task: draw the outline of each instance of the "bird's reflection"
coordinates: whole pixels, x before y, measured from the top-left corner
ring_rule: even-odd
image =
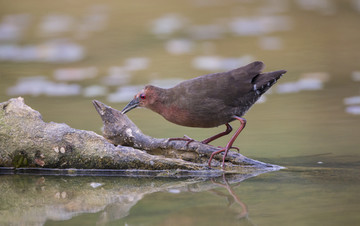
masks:
[[[244,202],[242,202],[238,195],[237,195],[233,189],[233,187],[238,186],[239,186],[241,182],[237,182],[237,183],[231,185],[228,181],[227,177],[224,173],[222,176],[223,183],[217,182],[218,181],[214,178],[211,179],[211,182],[216,185],[225,188],[228,192],[228,194],[224,192],[214,189],[208,190],[212,193],[218,196],[225,197],[227,198],[228,203],[227,207],[230,208],[234,203],[238,204],[241,208],[240,212],[239,213],[236,217],[238,219],[245,219],[252,225],[256,225],[250,220],[249,216],[249,212],[247,206]]]

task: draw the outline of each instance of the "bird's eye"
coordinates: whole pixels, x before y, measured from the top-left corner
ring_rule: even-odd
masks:
[[[146,96],[144,94],[140,94],[140,98],[142,99],[146,99]]]

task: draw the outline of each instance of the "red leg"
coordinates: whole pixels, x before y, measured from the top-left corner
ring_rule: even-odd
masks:
[[[239,120],[241,124],[240,126],[235,133],[226,146],[226,147],[218,151],[212,153],[211,155],[208,163],[209,167],[211,167],[211,163],[213,156],[219,153],[224,152],[225,152],[223,158],[222,164],[222,168],[224,168],[224,165],[225,159],[229,150],[230,149],[231,149],[234,142],[240,133],[244,128],[246,124],[246,120],[243,118],[236,116],[234,116],[234,119]]]
[[[232,127],[227,123],[226,122],[226,127],[227,127],[225,131],[215,135],[202,141],[201,142],[201,143],[206,144],[210,143],[212,141],[228,134],[232,131]],[[188,146],[191,142],[195,141],[195,140],[185,135],[184,136],[183,138],[170,138],[168,141],[178,140],[187,141],[186,146]],[[239,148],[233,147],[236,149],[238,149]]]
[[[226,135],[227,135],[232,131],[232,127],[227,123],[225,124],[227,128],[226,129],[225,131],[215,135],[202,141],[201,142],[201,143],[206,144],[207,144],[213,141],[214,140]]]
[[[225,148],[222,149],[218,151],[213,152],[210,157],[208,162],[208,166],[211,167],[211,162],[213,158],[213,156],[217,154],[225,151]]]

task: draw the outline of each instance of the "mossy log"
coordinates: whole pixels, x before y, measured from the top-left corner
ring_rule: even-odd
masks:
[[[192,141],[188,146],[185,141],[153,138],[143,134],[127,116],[116,110],[98,101],[93,101],[94,106],[101,117],[104,125],[103,137],[91,131],[74,129],[63,123],[44,122],[40,113],[25,104],[23,98],[19,97],[0,103],[0,168],[10,170],[39,169],[64,169],[73,168],[72,172],[77,169],[97,169],[101,170],[110,169],[124,170],[155,171],[160,175],[178,175],[185,174],[189,176],[189,172],[196,172],[200,175],[216,176],[223,172],[219,167],[222,156],[217,156],[213,162],[214,169],[207,167],[207,161],[212,152],[220,149],[216,147]],[[226,171],[241,173],[255,173],[278,170],[279,166],[264,163],[250,159],[238,153],[230,152],[226,160]]]

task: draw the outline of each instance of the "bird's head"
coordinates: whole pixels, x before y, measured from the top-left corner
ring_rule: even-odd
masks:
[[[153,90],[153,86],[147,86],[133,97],[135,98],[129,102],[124,108],[121,112],[124,114],[133,109],[137,107],[147,107],[153,102],[154,96],[152,90]]]

